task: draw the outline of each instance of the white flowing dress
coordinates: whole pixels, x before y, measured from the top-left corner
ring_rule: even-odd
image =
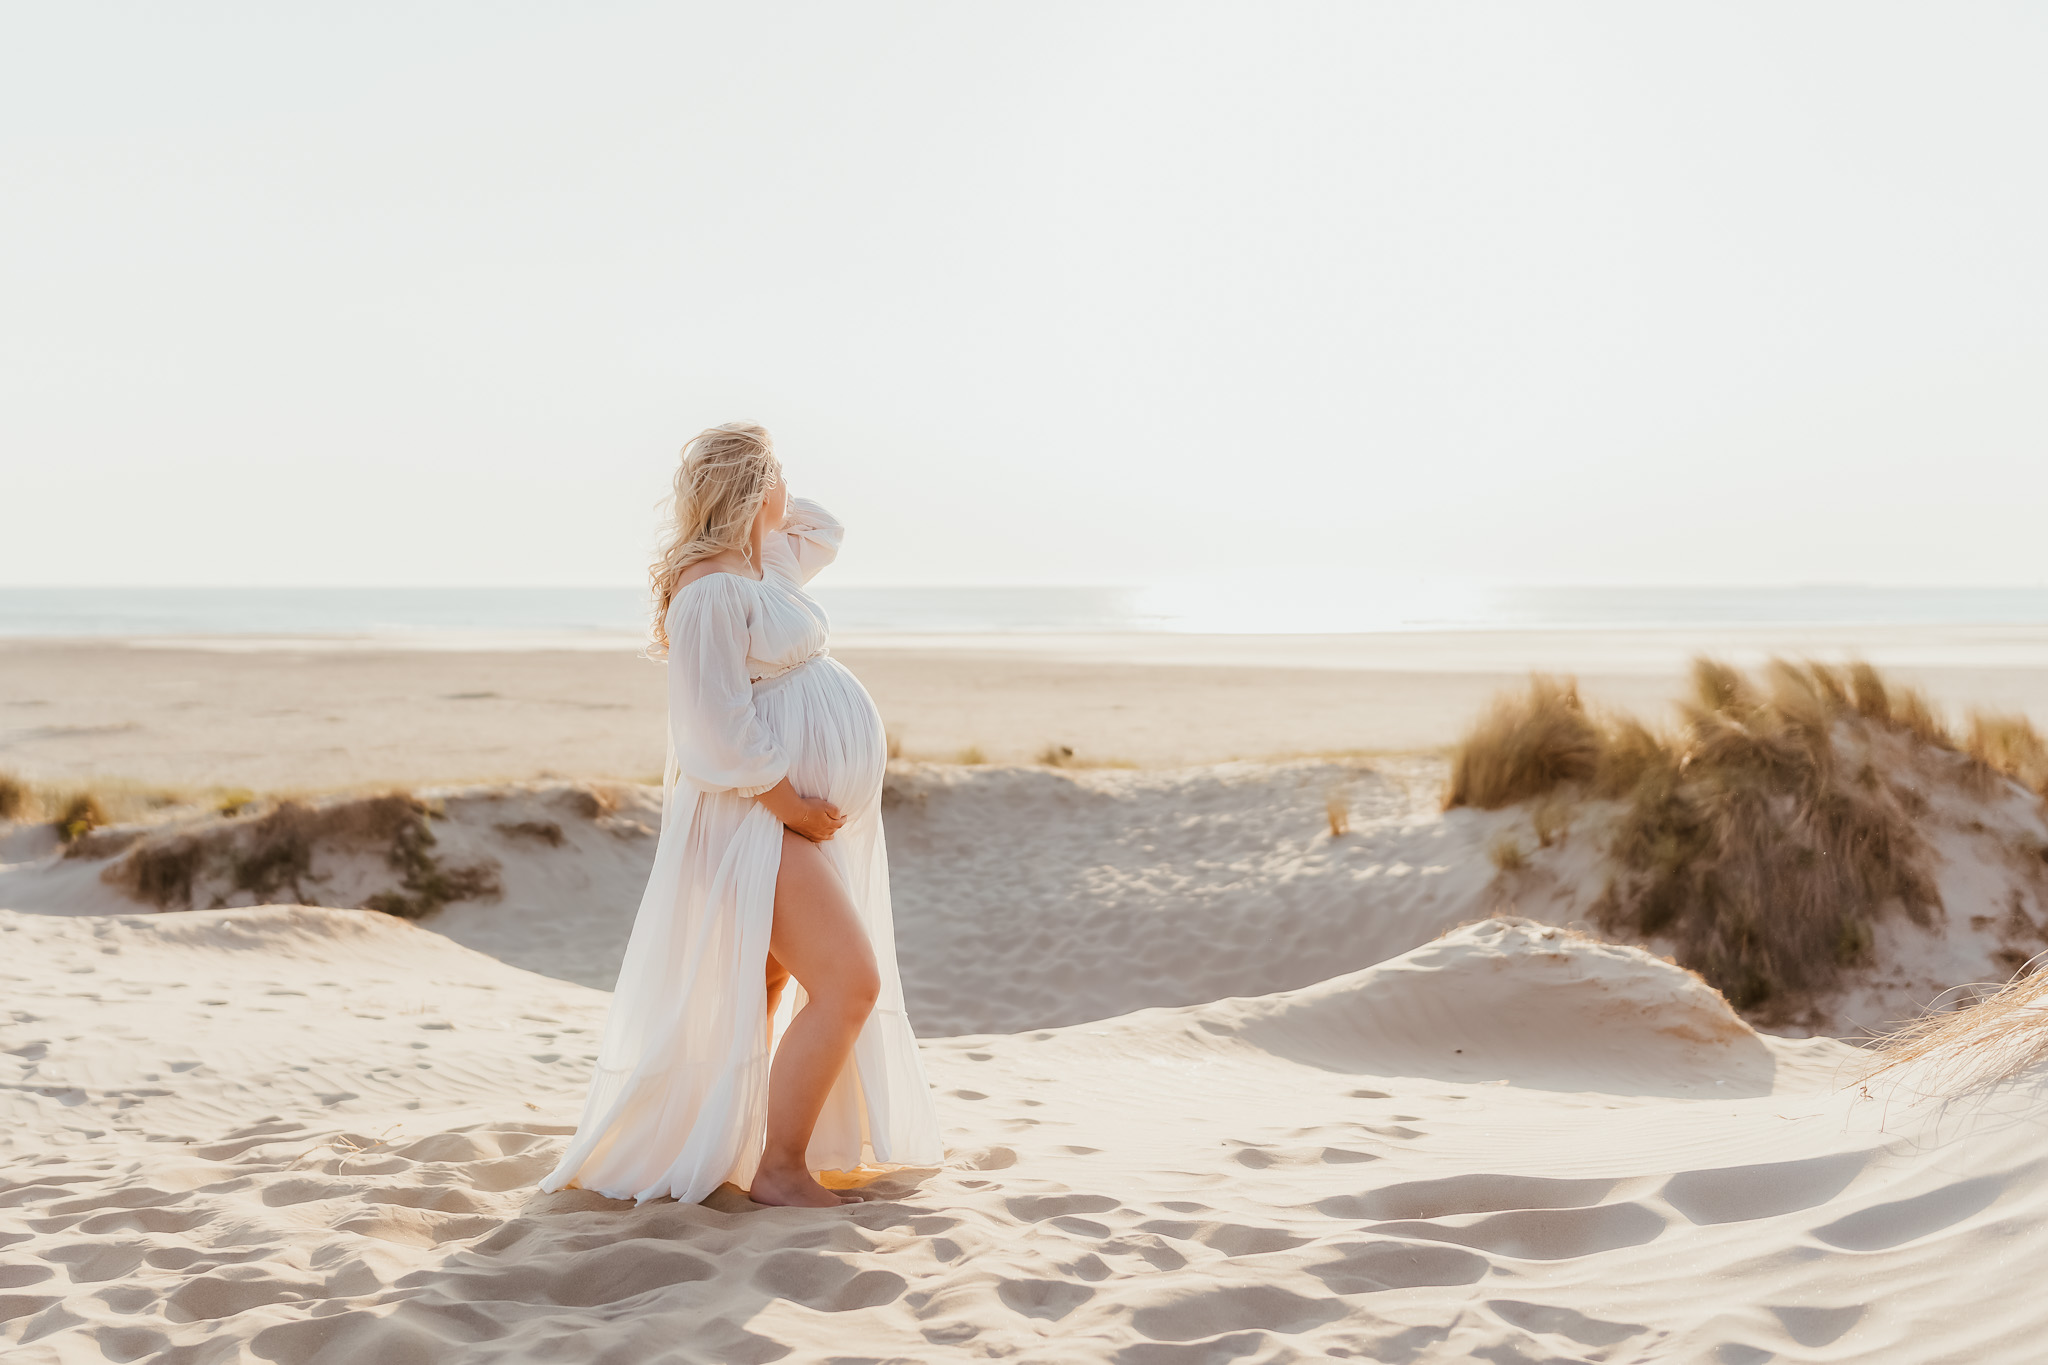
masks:
[[[834,558],[844,532],[838,522],[809,500],[791,499],[783,528],[765,537],[761,579],[721,572],[700,576],[677,591],[668,610],[669,760],[655,861],[625,953],[585,1108],[565,1155],[540,1188],[582,1187],[619,1199],[701,1201],[723,1181],[749,1187],[763,1147],[771,1046],[764,977],[784,826],[753,798],[786,777],[800,794],[834,802],[847,821],[820,849],[841,878],[870,938],[880,973],[880,995],[827,1099],[806,1156],[812,1170],[848,1170],[863,1164],[933,1164],[944,1156],[938,1121],[904,1002],[896,960],[880,801],[887,746],[879,713],[855,677],[826,653],[827,617],[801,586]],[[772,1028],[776,1041],[804,996],[793,980]]]

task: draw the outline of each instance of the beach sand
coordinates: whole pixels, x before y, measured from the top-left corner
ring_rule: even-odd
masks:
[[[256,1359],[282,1362],[1012,1360],[1045,1361],[2033,1361],[2040,1313],[2025,1288],[2047,1264],[2034,1231],[2048,1214],[2038,1082],[1964,1105],[1921,1101],[1913,1072],[1854,1084],[1864,1056],[1837,1043],[1758,1036],[1695,978],[1639,951],[1517,921],[1485,921],[1373,967],[1298,990],[1019,1033],[927,1042],[950,1154],[942,1167],[861,1172],[838,1181],[878,1197],[838,1211],[756,1209],[728,1187],[701,1205],[624,1205],[582,1191],[534,1192],[573,1122],[605,1005],[602,993],[524,972],[404,922],[362,911],[263,908],[124,918],[0,915],[9,1009],[0,1218],[0,1335],[10,1361]]]
[[[839,1361],[1724,1361],[2033,1362],[2042,1322],[2030,1296],[2048,1195],[2043,1075],[1959,1099],[1937,1066],[1870,1075],[1870,1053],[1827,1038],[1761,1034],[1657,944],[1602,943],[1573,931],[1601,886],[1604,806],[1590,802],[1544,840],[1529,809],[1441,811],[1442,757],[1408,754],[1215,763],[1226,756],[1448,743],[1489,693],[1532,667],[1578,672],[1597,699],[1658,709],[1679,689],[1693,639],[871,640],[842,647],[907,743],[1025,756],[1053,740],[1139,769],[895,763],[885,789],[899,958],[948,1142],[942,1165],[833,1176],[876,1197],[843,1210],[761,1210],[728,1186],[700,1206],[537,1194],[578,1113],[613,975],[652,855],[659,792],[594,776],[648,776],[660,760],[660,670],[623,654],[63,643],[0,645],[0,765],[44,779],[120,777],[182,787],[345,788],[573,773],[577,779],[422,788],[440,866],[484,870],[495,888],[411,923],[367,910],[267,904],[242,886],[266,814],[179,810],[93,834],[68,858],[47,822],[0,826],[0,1349],[10,1362]],[[1807,1015],[1807,1026],[1850,1034],[1912,1014],[1951,985],[2001,979],[2048,940],[2048,816],[2014,783],[1931,787],[1924,828],[1945,915],[1927,927],[1885,918],[1867,967]],[[1949,702],[2039,710],[2048,668],[2030,638],[1863,641],[1856,649]],[[340,796],[310,814],[292,897],[356,906],[400,877]],[[128,875],[146,856],[189,848],[184,883]],[[1753,638],[1718,651],[1749,663],[1785,644]]]
[[[1050,745],[1070,746],[1080,762],[1165,766],[1305,754],[1426,750],[1452,744],[1487,698],[1538,670],[1578,675],[1589,698],[1661,720],[1684,689],[1688,659],[1704,651],[1746,666],[1773,655],[1868,658],[1947,704],[2023,711],[2048,725],[2048,629],[1932,628],[1918,630],[1420,633],[1330,637],[1117,635],[843,637],[833,651],[862,678],[905,756],[953,761],[972,748],[991,761],[1028,761]],[[291,790],[568,776],[647,780],[660,774],[665,706],[662,668],[623,651],[394,649],[374,641],[0,641],[0,768],[44,780],[127,779],[159,785]]]

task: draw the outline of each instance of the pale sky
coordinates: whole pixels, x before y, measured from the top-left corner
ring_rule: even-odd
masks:
[[[793,482],[850,523],[841,583],[1140,583],[1230,572],[1360,584],[1439,576],[1526,583],[2048,582],[2048,10],[2024,4],[1273,3],[375,4],[10,5],[0,36],[0,584],[622,584],[640,581],[676,448],[701,426],[742,418],[770,426]]]

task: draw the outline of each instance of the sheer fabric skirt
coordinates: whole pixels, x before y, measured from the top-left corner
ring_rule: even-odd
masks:
[[[678,785],[672,766],[656,860],[627,947],[585,1109],[562,1163],[540,1183],[543,1190],[584,1187],[613,1198],[701,1200],[721,1183],[751,1184],[763,1145],[771,1041],[765,1006],[765,969],[783,828],[753,799]],[[879,715],[859,681],[833,659],[822,655],[755,687],[754,708],[790,759],[789,781],[801,794],[829,799],[849,818],[836,836],[819,846],[841,878],[870,938],[880,971],[881,994],[825,1104],[807,1155],[812,1170],[843,1170],[866,1164],[932,1164],[944,1156],[936,1114],[905,1008],[896,958],[880,803],[887,747]],[[776,1041],[804,996],[792,980],[772,1029]]]

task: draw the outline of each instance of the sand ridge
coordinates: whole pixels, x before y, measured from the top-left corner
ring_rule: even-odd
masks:
[[[1916,1104],[1906,1076],[1864,1095],[1843,1070],[1860,1056],[1836,1043],[1760,1038],[1692,977],[1639,951],[1524,921],[1487,920],[1385,963],[1292,992],[1141,1012],[1097,1023],[926,1043],[950,1147],[946,1166],[873,1176],[879,1200],[840,1211],[755,1210],[726,1190],[703,1206],[621,1206],[583,1192],[533,1193],[575,1110],[604,995],[501,964],[406,923],[364,912],[282,907],[118,917],[0,916],[6,994],[5,1185],[0,1190],[0,1332],[11,1359],[418,1360],[968,1358],[1039,1360],[2028,1360],[2036,1335],[2022,1294],[2045,1199],[2035,1083],[1966,1107]]]
[[[1439,811],[1443,765],[1425,757],[1143,770],[893,764],[883,798],[899,956],[911,1018],[922,1037],[1021,1030],[1101,1019],[1135,1009],[1294,989],[1396,956],[1465,921],[1507,912],[1562,925],[1587,924],[1612,866],[1603,855],[1616,803],[1586,802],[1545,836],[1532,809]],[[637,784],[548,782],[426,790],[436,857],[445,868],[484,868],[496,890],[430,914],[428,928],[515,965],[601,989],[612,985],[654,853],[660,793]],[[1806,1003],[1772,1029],[1857,1037],[1914,1016],[1958,985],[2002,981],[2048,942],[2048,815],[2033,795],[2008,782],[1981,789],[1928,785],[1925,826],[1944,913],[1925,928],[1896,915],[1879,919],[1871,961],[1850,971],[1841,991]],[[266,817],[253,814],[101,831],[66,858],[47,826],[0,828],[0,906],[61,913],[116,914],[139,909],[125,861],[192,837],[232,843]],[[193,879],[191,905],[235,905],[285,897],[349,907],[404,888],[386,852],[336,838],[311,849],[308,873],[268,897],[236,889],[224,854]],[[1513,869],[1496,862],[1503,841],[1523,851]],[[1331,834],[1330,809],[1341,811],[1345,832]]]

